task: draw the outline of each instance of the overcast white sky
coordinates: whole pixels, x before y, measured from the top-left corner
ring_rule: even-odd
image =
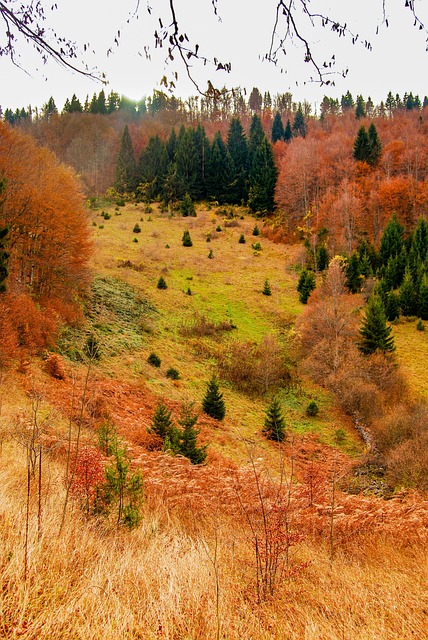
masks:
[[[269,90],[272,95],[279,92],[291,91],[296,101],[305,99],[318,105],[324,96],[339,97],[349,89],[355,96],[360,93],[377,103],[385,99],[389,90],[400,95],[410,91],[423,97],[428,94],[426,32],[414,28],[411,13],[404,8],[405,0],[385,0],[390,26],[382,25],[382,0],[311,0],[311,8],[336,15],[363,39],[371,40],[373,51],[369,52],[361,45],[352,46],[349,38],[338,39],[327,29],[305,27],[304,33],[311,41],[320,63],[335,53],[337,70],[349,67],[348,78],[334,77],[336,86],[320,86],[309,81],[313,71],[303,60],[302,48],[292,46],[283,61],[286,73],[259,59],[269,50],[276,0],[217,0],[221,23],[213,14],[211,0],[176,0],[177,18],[192,42],[200,44],[200,52],[232,63],[232,73],[216,72],[208,66],[195,70],[195,75],[204,89],[209,78],[218,87],[242,87],[250,91],[256,85],[262,93]],[[136,100],[153,92],[165,72],[164,65],[166,50],[154,50],[153,34],[159,15],[168,20],[168,0],[152,0],[152,16],[146,10],[147,0],[142,0],[138,17],[127,21],[138,0],[57,0],[58,11],[47,13],[47,24],[53,24],[60,33],[82,44],[89,42],[96,55],[86,54],[87,63],[105,72],[109,81],[105,92],[112,90]],[[0,58],[0,104],[3,109],[32,105],[40,107],[52,95],[61,110],[65,99],[75,93],[82,100],[101,90],[101,85],[66,70],[53,63],[43,66],[34,51],[24,44],[21,48],[21,64],[25,71],[14,66],[4,58]],[[196,94],[195,88],[187,81],[184,69],[174,63],[168,70],[180,72],[176,94],[185,97]],[[423,22],[428,25],[428,1],[415,0],[415,7]],[[144,55],[144,45],[150,46],[152,61],[147,61]],[[113,42],[119,28],[121,32],[119,48]],[[106,50],[113,45],[114,54],[107,59]],[[4,28],[0,23],[0,35]]]

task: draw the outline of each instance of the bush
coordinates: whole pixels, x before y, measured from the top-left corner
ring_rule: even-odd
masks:
[[[118,201],[117,199],[116,206],[120,207],[124,207],[125,205],[125,201],[123,199],[119,199]]]
[[[262,246],[261,246],[260,242],[257,242],[251,245],[251,246],[254,251],[260,251],[262,250]]]
[[[134,243],[138,243],[138,240],[135,236],[133,240]]]
[[[140,233],[141,231],[141,229],[138,223],[137,222],[134,226],[133,231],[133,233]]]
[[[257,224],[256,224],[253,229],[252,234],[254,236],[259,236],[260,234],[259,228],[258,228]]]
[[[319,410],[318,406],[314,400],[311,400],[307,406],[306,411],[306,415],[313,417],[317,415],[319,411]]]
[[[166,374],[165,374],[168,379],[177,380],[181,378],[179,371],[175,368],[171,367],[167,369]]]
[[[147,361],[148,363],[154,367],[159,368],[161,364],[161,360],[158,355],[153,352],[148,356]]]
[[[212,249],[210,249],[208,256],[209,259],[213,259],[214,258],[214,254]]]
[[[162,275],[161,275],[158,280],[157,284],[157,288],[163,290],[167,289],[167,284],[165,280]]]
[[[419,331],[423,331],[425,330],[425,326],[424,323],[420,317],[416,325],[416,329]]]
[[[63,359],[57,354],[51,354],[45,362],[44,367],[45,371],[52,377],[59,380],[66,380],[66,374]]]
[[[246,244],[244,243],[246,242],[244,234],[241,234],[239,238],[239,239],[238,243],[242,244]]]
[[[217,225],[216,230],[216,232],[221,232],[222,230],[220,225]]]

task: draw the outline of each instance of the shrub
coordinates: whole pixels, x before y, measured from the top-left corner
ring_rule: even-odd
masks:
[[[141,231],[141,229],[138,223],[137,222],[134,226],[133,231],[133,233],[140,233]]]
[[[174,380],[178,380],[181,377],[179,372],[176,368],[172,367],[171,367],[167,369],[166,374],[165,374],[167,378]]]
[[[420,317],[416,325],[416,329],[419,331],[423,331],[425,330],[425,326],[424,323]]]
[[[122,199],[121,199],[116,202],[116,206],[120,207],[124,207],[125,205],[125,201]]]
[[[154,367],[159,368],[161,364],[161,360],[158,355],[153,352],[148,356],[147,361],[148,363]]]
[[[217,225],[216,230],[216,232],[221,232],[222,230],[220,225]]]
[[[52,377],[59,380],[63,380],[66,379],[66,374],[63,359],[57,354],[51,354],[45,362],[44,367],[45,371]]]
[[[259,236],[260,234],[259,228],[258,228],[257,224],[256,224],[253,229],[252,234],[254,236]]]
[[[318,414],[319,410],[318,406],[314,400],[311,400],[307,406],[306,409],[306,415],[313,417],[314,417]]]
[[[262,246],[261,246],[260,242],[257,242],[251,245],[251,246],[254,251],[260,251],[262,250]]]
[[[161,275],[158,280],[157,284],[157,288],[163,290],[167,289],[167,284],[163,276]]]
[[[104,229],[104,224],[100,224],[99,227],[99,229]]]
[[[188,230],[186,230],[183,232],[182,241],[182,245],[185,247],[189,247],[193,246],[193,245],[190,234]]]
[[[208,256],[209,259],[213,259],[214,258],[214,254],[212,249],[210,249]]]
[[[135,236],[133,240],[134,243],[138,243],[138,240]]]
[[[187,295],[191,296],[192,294],[192,292],[189,286],[186,292],[186,296]]]
[[[242,244],[246,244],[244,243],[246,242],[244,234],[241,234],[239,238],[239,239],[238,243]]]

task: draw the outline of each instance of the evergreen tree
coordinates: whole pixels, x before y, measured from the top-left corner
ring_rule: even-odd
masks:
[[[413,244],[418,255],[423,261],[427,255],[428,249],[428,224],[423,218],[419,219],[413,235]]]
[[[404,244],[403,237],[404,239],[404,228],[398,221],[396,216],[394,215],[386,227],[381,239],[379,251],[379,256],[381,265],[387,265],[388,261],[391,256],[396,257],[401,254]]]
[[[287,119],[286,128],[285,126],[284,133],[284,138],[285,142],[289,143],[291,140],[293,136],[293,134],[290,121],[291,120]]]
[[[359,331],[361,339],[358,345],[361,352],[365,355],[369,355],[379,350],[385,353],[395,351],[394,339],[391,335],[391,328],[387,324],[385,311],[381,300],[378,295],[372,295],[368,300],[363,321]]]
[[[368,135],[365,127],[362,125],[358,131],[357,136],[354,143],[353,155],[354,161],[367,162],[370,155],[370,145]]]
[[[400,305],[401,311],[404,316],[411,316],[416,314],[417,308],[417,295],[411,272],[409,266],[406,267],[403,280],[400,289]]]
[[[180,204],[180,212],[183,217],[191,216],[192,217],[196,217],[196,211],[195,206],[189,194],[187,193],[186,193],[183,198],[183,199]]]
[[[182,245],[185,247],[189,247],[193,246],[192,240],[191,239],[190,234],[188,230],[186,230],[183,232],[182,241]]]
[[[192,464],[202,464],[206,458],[206,446],[201,447],[197,447],[197,437],[199,434],[199,430],[195,428],[198,417],[192,413],[191,406],[189,405],[183,405],[180,418],[178,421],[182,429],[180,436],[180,441],[179,450],[180,454],[188,458]]]
[[[428,275],[424,271],[421,281],[418,294],[418,314],[422,320],[428,320]]]
[[[119,193],[132,192],[136,186],[136,182],[137,170],[133,146],[127,125],[126,125],[122,136],[119,154],[116,166],[116,173],[115,188]]]
[[[251,170],[249,176],[249,187],[248,205],[252,212],[262,212],[260,213],[272,212],[274,208],[274,195],[278,172],[275,162],[271,145],[265,136],[260,145],[255,151],[253,157]]]
[[[351,293],[357,293],[361,288],[361,283],[360,262],[359,255],[356,250],[350,257],[347,262],[346,269],[346,284],[348,288]]]
[[[320,271],[324,271],[328,266],[329,261],[329,257],[327,249],[325,244],[323,244],[317,248],[316,253],[316,262],[317,270]]]
[[[248,105],[253,112],[259,112],[261,111],[263,99],[261,94],[258,88],[254,86],[249,97],[248,104]]]
[[[280,113],[277,111],[274,118],[272,128],[271,136],[272,144],[276,142],[284,139],[284,129]]]
[[[268,280],[266,277],[262,291],[263,295],[270,296],[272,295],[271,288]]]
[[[371,123],[368,130],[368,138],[370,150],[368,160],[367,158],[368,163],[372,166],[376,166],[380,160],[381,154],[381,143],[378,136],[377,130],[374,124],[375,123]]]
[[[255,155],[265,137],[260,117],[256,114],[254,114],[251,121],[250,128],[249,136],[248,153],[248,170],[251,171],[252,169]]]
[[[274,395],[265,413],[266,415],[264,422],[263,434],[269,439],[281,442],[285,439],[285,420],[282,414],[280,400]]]
[[[193,134],[193,130],[189,129],[185,130],[183,125],[180,129],[175,152],[175,168],[177,184],[177,189],[176,198],[182,198],[186,192],[193,198],[195,198],[197,187],[197,182],[199,169],[198,156]]]
[[[230,123],[227,138],[227,148],[231,158],[233,175],[229,191],[229,200],[230,204],[240,204],[246,201],[248,196],[247,182],[248,168],[248,144],[241,122],[239,118],[233,118]]]
[[[217,379],[214,375],[208,383],[206,394],[203,399],[202,405],[204,413],[217,420],[223,420],[226,412],[225,405],[223,398],[223,393],[220,392]]]
[[[220,132],[217,132],[214,138],[210,153],[210,157],[207,169],[206,182],[206,187],[207,197],[221,204],[229,201],[229,192],[230,186],[233,180],[233,171],[232,160],[228,151],[222,139]]]
[[[354,107],[354,101],[352,95],[349,90],[348,90],[346,94],[341,96],[341,107],[343,112]]]
[[[167,284],[163,276],[161,275],[158,280],[157,284],[157,288],[161,290],[166,290],[167,288]]]
[[[394,97],[391,91],[388,94],[385,104],[387,110],[390,117],[391,117],[396,107],[396,102]]]
[[[298,108],[295,114],[292,127],[292,131],[294,136],[300,136],[305,138],[307,133],[307,126],[305,120],[301,103],[299,103]]]
[[[153,200],[162,195],[163,185],[167,173],[168,161],[168,157],[165,143],[161,141],[159,137],[155,136],[150,138],[146,147],[142,149],[139,160],[138,175],[139,173],[139,181],[145,197],[149,201]]]
[[[365,107],[365,103],[364,99],[362,95],[358,95],[357,98],[355,113],[355,118],[359,119],[366,116]]]
[[[301,303],[306,304],[309,298],[311,293],[316,287],[316,282],[314,273],[312,271],[304,270],[301,274],[298,282],[297,289],[299,295],[299,299]]]
[[[148,432],[155,434],[162,438],[162,440],[165,440],[174,425],[174,423],[171,417],[171,412],[166,406],[163,402],[159,402],[156,406],[151,425],[148,429]]]
[[[205,130],[201,124],[198,124],[197,128],[193,131],[193,137],[195,146],[197,153],[197,178],[195,188],[195,200],[201,200],[206,198],[206,179],[210,156],[210,144],[206,134]]]
[[[173,128],[166,144],[167,151],[169,160],[169,162],[173,162],[175,158],[176,147],[177,143],[177,136],[174,128]]]

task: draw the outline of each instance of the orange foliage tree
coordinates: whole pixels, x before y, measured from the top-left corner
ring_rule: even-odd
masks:
[[[88,223],[78,182],[74,173],[59,162],[53,153],[38,146],[32,138],[0,122],[0,173],[6,181],[6,188],[0,212],[0,227],[8,227],[8,265],[7,292],[0,299],[3,309],[3,317],[12,319],[18,345],[36,349],[46,345],[52,335],[56,319],[69,320],[75,312],[76,297],[88,281],[87,263],[91,248]]]

